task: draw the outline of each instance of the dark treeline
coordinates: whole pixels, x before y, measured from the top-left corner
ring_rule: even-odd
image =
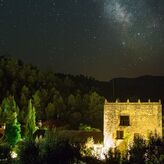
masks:
[[[19,121],[23,123],[26,113],[29,99],[32,98],[32,102],[36,109],[36,114],[37,120],[57,120],[69,128],[77,129],[81,123],[89,125],[96,128],[102,129],[103,119],[103,109],[104,97],[110,101],[115,101],[117,98],[121,101],[126,101],[126,99],[130,99],[130,101],[137,101],[139,98],[142,101],[148,101],[148,99],[156,101],[159,99],[164,99],[164,77],[145,76],[137,78],[122,78],[114,79],[108,82],[97,81],[93,78],[80,75],[75,76],[71,75],[59,74],[52,72],[45,72],[32,65],[28,64],[24,64],[22,61],[11,58],[7,58],[1,55],[0,60],[0,91],[1,89],[0,99],[1,103],[5,97],[6,98],[12,95],[16,101],[19,108]]]
[[[0,96],[0,100],[3,104],[5,97],[10,99],[12,95],[13,96],[19,108],[18,118],[20,123],[24,123],[27,113],[27,108],[29,99],[32,99],[32,103],[35,107],[36,111],[36,119],[45,121],[48,120],[58,121],[61,126],[65,126],[68,128],[78,129],[81,123],[86,124],[90,126],[102,129],[103,107],[104,97],[99,95],[98,82],[90,77],[85,77],[81,75],[77,76],[66,75],[60,74],[55,74],[52,72],[44,72],[33,66],[24,64],[22,61],[18,60],[12,58],[0,57],[0,88],[1,92]]]

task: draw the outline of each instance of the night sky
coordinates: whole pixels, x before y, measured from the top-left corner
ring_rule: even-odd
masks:
[[[56,72],[74,74],[82,74],[93,77],[99,80],[109,80],[115,77],[134,77],[144,75],[164,75],[164,0],[0,0],[0,54],[2,55],[6,54],[22,60],[26,63],[31,63],[43,69],[52,70]]]

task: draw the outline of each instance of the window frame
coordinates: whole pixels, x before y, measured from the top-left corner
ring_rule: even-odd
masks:
[[[116,133],[116,139],[124,139],[124,131],[122,130],[117,130]]]
[[[130,126],[130,116],[128,115],[120,115],[120,121],[119,126]]]

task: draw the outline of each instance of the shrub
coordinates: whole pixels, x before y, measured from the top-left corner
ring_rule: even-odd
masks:
[[[119,150],[115,149],[109,149],[108,154],[106,156],[106,164],[119,164],[121,160],[121,152],[120,154]]]
[[[135,163],[144,164],[145,162],[145,158],[147,147],[146,142],[143,138],[139,137],[135,137],[134,140],[133,144],[130,148],[129,153],[128,151],[130,159],[129,162],[131,163]]]
[[[40,153],[40,157],[42,160],[42,162],[48,164],[53,162],[57,164],[65,164],[72,163],[79,160],[80,156],[79,150],[80,150],[79,146],[74,144],[74,145],[69,143],[69,141],[58,137],[56,133],[55,135],[53,132],[49,132],[51,133],[48,133],[44,141],[40,143],[40,148],[41,152]]]
[[[37,144],[33,141],[26,141],[22,142],[19,146],[19,149],[18,156],[20,164],[38,164],[40,163],[39,152],[39,148],[38,144]]]
[[[0,144],[0,159],[3,160],[10,160],[11,158],[10,153],[11,149],[9,145],[10,144],[3,143],[5,144]]]

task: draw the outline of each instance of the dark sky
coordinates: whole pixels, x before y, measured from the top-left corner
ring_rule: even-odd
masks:
[[[147,74],[152,75],[164,75],[164,0],[0,0],[0,53],[3,55],[7,53],[16,58],[21,59],[27,63],[31,63],[44,69],[50,69],[60,73],[81,74],[92,76],[100,80],[108,80],[115,77],[134,77]]]

